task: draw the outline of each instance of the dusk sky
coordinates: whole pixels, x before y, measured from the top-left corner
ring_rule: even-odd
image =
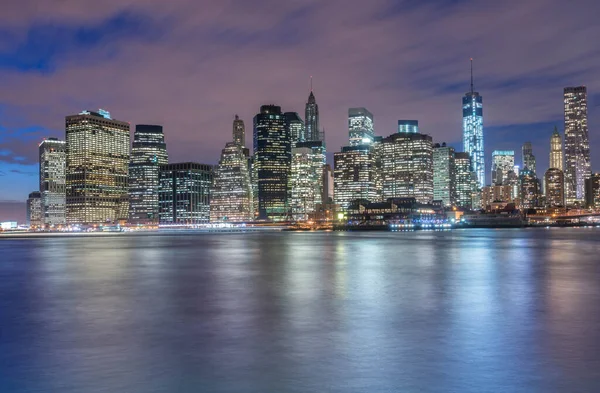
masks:
[[[285,111],[304,113],[311,75],[329,153],[347,144],[347,108],[362,105],[374,114],[376,135],[388,136],[396,131],[397,119],[419,119],[421,132],[432,135],[435,142],[447,142],[462,151],[461,98],[469,88],[469,58],[474,57],[475,88],[483,97],[487,179],[493,149],[515,149],[519,164],[521,143],[531,140],[538,163],[538,176],[542,176],[548,164],[549,139],[555,125],[563,132],[562,94],[564,86],[587,85],[592,168],[600,171],[600,95],[599,2],[595,0],[529,0],[525,1],[407,0],[251,0],[143,0],[65,0],[59,1],[3,0],[0,15],[0,219],[24,219],[24,203],[29,193],[38,189],[37,144],[45,137],[64,138],[64,116],[86,109],[107,109],[115,119],[138,123],[163,124],[171,162],[190,161],[215,164],[225,143],[231,140],[231,123],[236,112],[245,121],[248,147],[252,139],[252,119],[262,104],[276,103]]]

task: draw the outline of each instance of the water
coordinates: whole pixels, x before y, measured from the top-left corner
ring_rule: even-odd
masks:
[[[595,392],[600,391],[600,229],[460,230],[450,232],[374,233],[292,233],[218,234],[0,239],[0,392]]]

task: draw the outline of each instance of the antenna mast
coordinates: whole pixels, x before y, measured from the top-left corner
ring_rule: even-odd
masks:
[[[473,58],[470,58],[470,63],[471,71],[470,69],[471,78],[471,82],[470,86],[471,90],[471,94],[475,93],[474,92],[473,74]]]

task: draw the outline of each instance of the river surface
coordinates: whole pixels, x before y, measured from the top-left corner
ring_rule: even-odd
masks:
[[[89,237],[0,238],[0,392],[535,392],[600,392],[600,229],[558,228],[554,229],[459,230],[446,232],[290,233],[127,235]]]

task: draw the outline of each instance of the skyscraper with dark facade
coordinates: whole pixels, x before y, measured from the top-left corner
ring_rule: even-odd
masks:
[[[305,107],[305,141],[318,141],[322,140],[319,127],[319,108],[312,90],[312,88]]]
[[[564,170],[563,148],[562,144],[562,140],[559,132],[558,131],[557,127],[555,127],[550,142],[550,146],[549,167],[558,169],[562,171]]]
[[[418,120],[398,120],[398,132],[401,133],[419,133],[419,131]]]
[[[545,174],[544,179],[546,206],[550,208],[564,207],[565,203],[564,192],[564,174],[560,169],[556,168],[549,168]]]
[[[27,201],[26,209],[27,217],[27,225],[32,228],[39,228],[43,226],[42,207],[41,193],[38,190],[29,194]]]
[[[132,147],[129,168],[129,222],[133,224],[150,225],[159,225],[159,180],[160,166],[168,164],[168,156],[162,126],[158,125],[136,125]]]
[[[373,159],[373,150],[368,146],[359,145],[343,147],[341,152],[334,153],[334,202],[344,211],[349,207],[352,202],[359,199],[364,200],[373,201],[377,199],[377,193],[375,189]]]
[[[207,224],[210,220],[210,191],[213,179],[212,167],[208,165],[190,162],[169,164],[160,166],[159,189],[159,220],[161,225],[188,225]]]
[[[522,147],[522,159],[523,169],[527,169],[531,170],[536,175],[536,160],[533,154],[532,142],[525,142]]]
[[[442,145],[438,144],[434,144],[433,155],[433,199],[437,201],[441,201],[445,207],[456,205],[456,177],[455,154],[454,148],[450,147],[443,143]]]
[[[472,171],[471,158],[468,152],[456,152],[455,155],[456,180],[457,206],[467,209],[476,209],[480,206],[474,206],[475,195],[478,186],[476,174]]]
[[[372,144],[374,139],[374,118],[371,112],[370,112],[365,108],[359,107],[361,108],[350,108],[348,112],[349,146],[368,146]]]
[[[290,131],[286,125],[285,118],[279,106],[273,105],[262,105],[259,113],[254,118],[254,163],[258,193],[258,203],[259,219],[281,221],[288,219],[287,203],[288,189],[288,181],[291,164],[291,144]]]
[[[242,121],[236,113],[233,123],[233,142],[244,148],[245,146],[245,126],[243,120]]]
[[[304,122],[297,112],[285,112],[283,116],[285,123],[285,127],[289,135],[290,143],[293,148],[297,143],[307,141],[306,137],[305,124]]]
[[[484,140],[483,129],[483,116],[482,97],[478,92],[474,91],[472,65],[472,58],[471,61],[471,87],[470,91],[466,93],[462,100],[463,126],[463,148],[465,152],[469,154],[471,158],[473,171],[476,173],[479,188],[486,186],[485,175]]]
[[[534,172],[528,169],[520,171],[519,179],[520,181],[520,193],[521,209],[531,209],[537,207],[540,189],[539,188],[539,182]]]
[[[67,223],[98,224],[127,220],[128,216],[128,173],[130,157],[130,128],[129,123],[112,119],[107,111],[99,110],[98,112],[84,111],[79,114],[66,117],[66,149],[67,153],[66,176],[66,207]]]
[[[39,144],[39,177],[41,200],[42,225],[52,227],[66,224],[66,142],[53,138],[48,138]]]
[[[587,104],[587,89],[583,86],[577,87],[566,87],[564,90],[564,118],[565,140],[565,187],[567,204],[571,205],[576,202],[583,202],[585,198],[585,181],[591,176],[590,149],[588,133]]]

